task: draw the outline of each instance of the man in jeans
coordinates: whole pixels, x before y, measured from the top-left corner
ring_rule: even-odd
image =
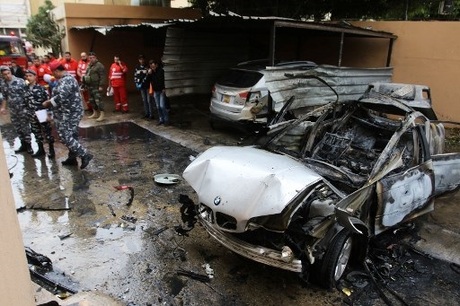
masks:
[[[147,74],[148,68],[143,55],[139,55],[138,59],[139,63],[134,70],[134,80],[136,88],[140,92],[143,103],[144,109],[144,118],[149,119],[153,119],[153,108],[150,102],[149,95],[149,83],[147,80]]]
[[[164,76],[164,71],[161,66],[159,61],[151,60],[149,62],[150,68],[148,71],[148,79],[153,87],[154,93],[154,97],[159,117],[158,125],[164,124],[165,126],[169,124],[169,114],[166,105],[165,87]]]

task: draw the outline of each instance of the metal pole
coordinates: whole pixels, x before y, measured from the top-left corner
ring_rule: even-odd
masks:
[[[274,66],[275,64],[275,56],[276,38],[276,25],[273,23],[270,30],[270,36],[269,55],[269,65]]]
[[[339,53],[338,66],[341,67],[342,58],[343,54],[344,35],[344,32],[342,32],[341,35],[340,46]]]

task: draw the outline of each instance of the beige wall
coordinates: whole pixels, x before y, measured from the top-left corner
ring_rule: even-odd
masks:
[[[371,27],[375,30],[391,32],[398,36],[394,45],[391,65],[395,68],[393,82],[425,84],[431,88],[433,107],[440,119],[447,120],[460,121],[460,83],[459,79],[460,73],[460,41],[457,36],[460,32],[460,22],[354,22],[356,26]]]
[[[104,0],[51,0],[51,1],[55,7],[59,6],[65,3],[70,3],[89,4],[104,4]],[[46,0],[29,0],[31,15],[34,15],[38,13],[38,9],[39,7],[44,5],[45,1]]]
[[[0,305],[30,306],[35,305],[34,301],[32,288],[24,249],[23,242],[18,220],[7,167],[6,162],[5,153],[2,146],[0,150],[0,186],[0,193],[1,197],[0,206],[0,214],[1,218],[0,227],[0,269],[1,273],[0,282]],[[4,143],[0,134],[0,144]]]

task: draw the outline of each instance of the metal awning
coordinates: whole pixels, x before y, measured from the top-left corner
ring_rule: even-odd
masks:
[[[115,29],[133,28],[148,27],[155,29],[158,29],[169,26],[179,23],[183,23],[192,22],[195,20],[187,20],[183,19],[185,20],[171,20],[159,23],[150,23],[128,24],[121,24],[115,25],[97,26],[93,25],[83,26],[75,26],[71,27],[71,29],[82,30],[89,29],[93,29],[98,32],[104,35],[105,35],[112,30]]]

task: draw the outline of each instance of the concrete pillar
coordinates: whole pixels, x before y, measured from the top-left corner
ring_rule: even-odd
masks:
[[[31,306],[35,305],[32,288],[23,242],[16,211],[4,150],[2,146],[0,150],[0,248],[0,305]],[[0,133],[0,145],[4,143]]]

